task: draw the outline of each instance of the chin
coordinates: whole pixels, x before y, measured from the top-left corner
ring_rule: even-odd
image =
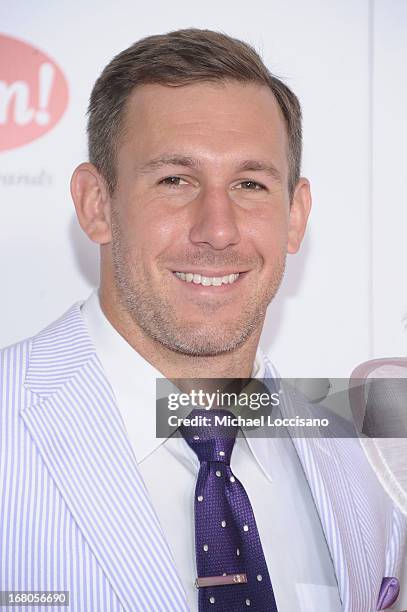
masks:
[[[219,324],[214,327],[205,322],[198,331],[195,324],[192,330],[190,325],[185,327],[178,333],[166,334],[156,338],[162,344],[171,350],[178,353],[193,356],[209,357],[224,354],[233,351],[242,346],[251,334],[251,330],[245,330],[238,334],[235,327],[231,333],[225,333],[225,324]]]

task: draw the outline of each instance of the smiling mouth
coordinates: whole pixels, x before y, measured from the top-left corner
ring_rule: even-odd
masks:
[[[235,283],[242,274],[243,273],[232,273],[227,275],[219,276],[205,276],[200,274],[189,272],[178,272],[174,272],[175,276],[181,280],[187,283],[192,283],[197,285],[208,286],[219,286],[231,284]]]

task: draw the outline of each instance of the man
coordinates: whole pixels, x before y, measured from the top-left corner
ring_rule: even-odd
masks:
[[[5,350],[2,356],[3,392],[3,467],[1,583],[2,590],[69,590],[71,610],[245,610],[291,612],[300,610],[374,612],[396,601],[406,524],[376,480],[356,440],[236,438],[231,459],[203,460],[190,439],[172,438],[163,442],[155,437],[155,378],[276,378],[272,364],[257,350],[266,310],[281,283],[286,255],[299,249],[311,207],[310,183],[300,176],[301,146],[301,113],[297,98],[283,83],[270,74],[251,46],[216,32],[191,29],[143,39],[111,60],[94,86],[89,107],[89,161],[75,169],[71,186],[79,223],[90,239],[101,245],[100,289],[85,302],[74,305],[63,317],[32,339]],[[234,549],[236,558],[242,556],[241,584],[221,583],[228,572],[197,573],[213,552],[212,542],[198,547],[200,533],[230,542],[230,520],[219,522],[217,533],[206,531],[224,498],[222,490],[233,500],[224,508],[232,514],[243,508],[251,522],[242,526],[242,549]],[[203,494],[193,498],[198,474],[212,464],[225,470],[207,473],[221,493],[210,509]],[[264,570],[255,575],[244,569],[256,560]],[[219,544],[220,562],[230,563]],[[209,577],[213,584],[205,586],[198,581]]]

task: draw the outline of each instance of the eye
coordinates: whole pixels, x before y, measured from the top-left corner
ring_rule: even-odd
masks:
[[[266,189],[264,185],[255,181],[247,180],[249,181],[243,181],[236,187],[246,190],[256,191],[260,191]]]
[[[159,181],[159,184],[167,185],[171,187],[177,187],[181,186],[180,183],[182,180],[186,185],[188,181],[186,181],[180,177],[176,176],[169,176]]]

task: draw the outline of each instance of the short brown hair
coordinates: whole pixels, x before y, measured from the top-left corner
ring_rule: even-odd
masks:
[[[261,84],[269,87],[273,93],[285,119],[287,129],[289,174],[288,187],[291,198],[300,176],[302,145],[301,109],[297,97],[282,81],[270,73],[253,47],[242,41],[215,31],[191,28],[160,35],[154,35],[141,39],[117,55],[105,68],[93,87],[88,110],[88,136],[89,158],[106,180],[110,193],[114,192],[116,184],[116,151],[121,132],[127,101],[134,88],[143,84],[159,84],[171,86],[180,86],[198,82],[209,82],[231,80]]]

